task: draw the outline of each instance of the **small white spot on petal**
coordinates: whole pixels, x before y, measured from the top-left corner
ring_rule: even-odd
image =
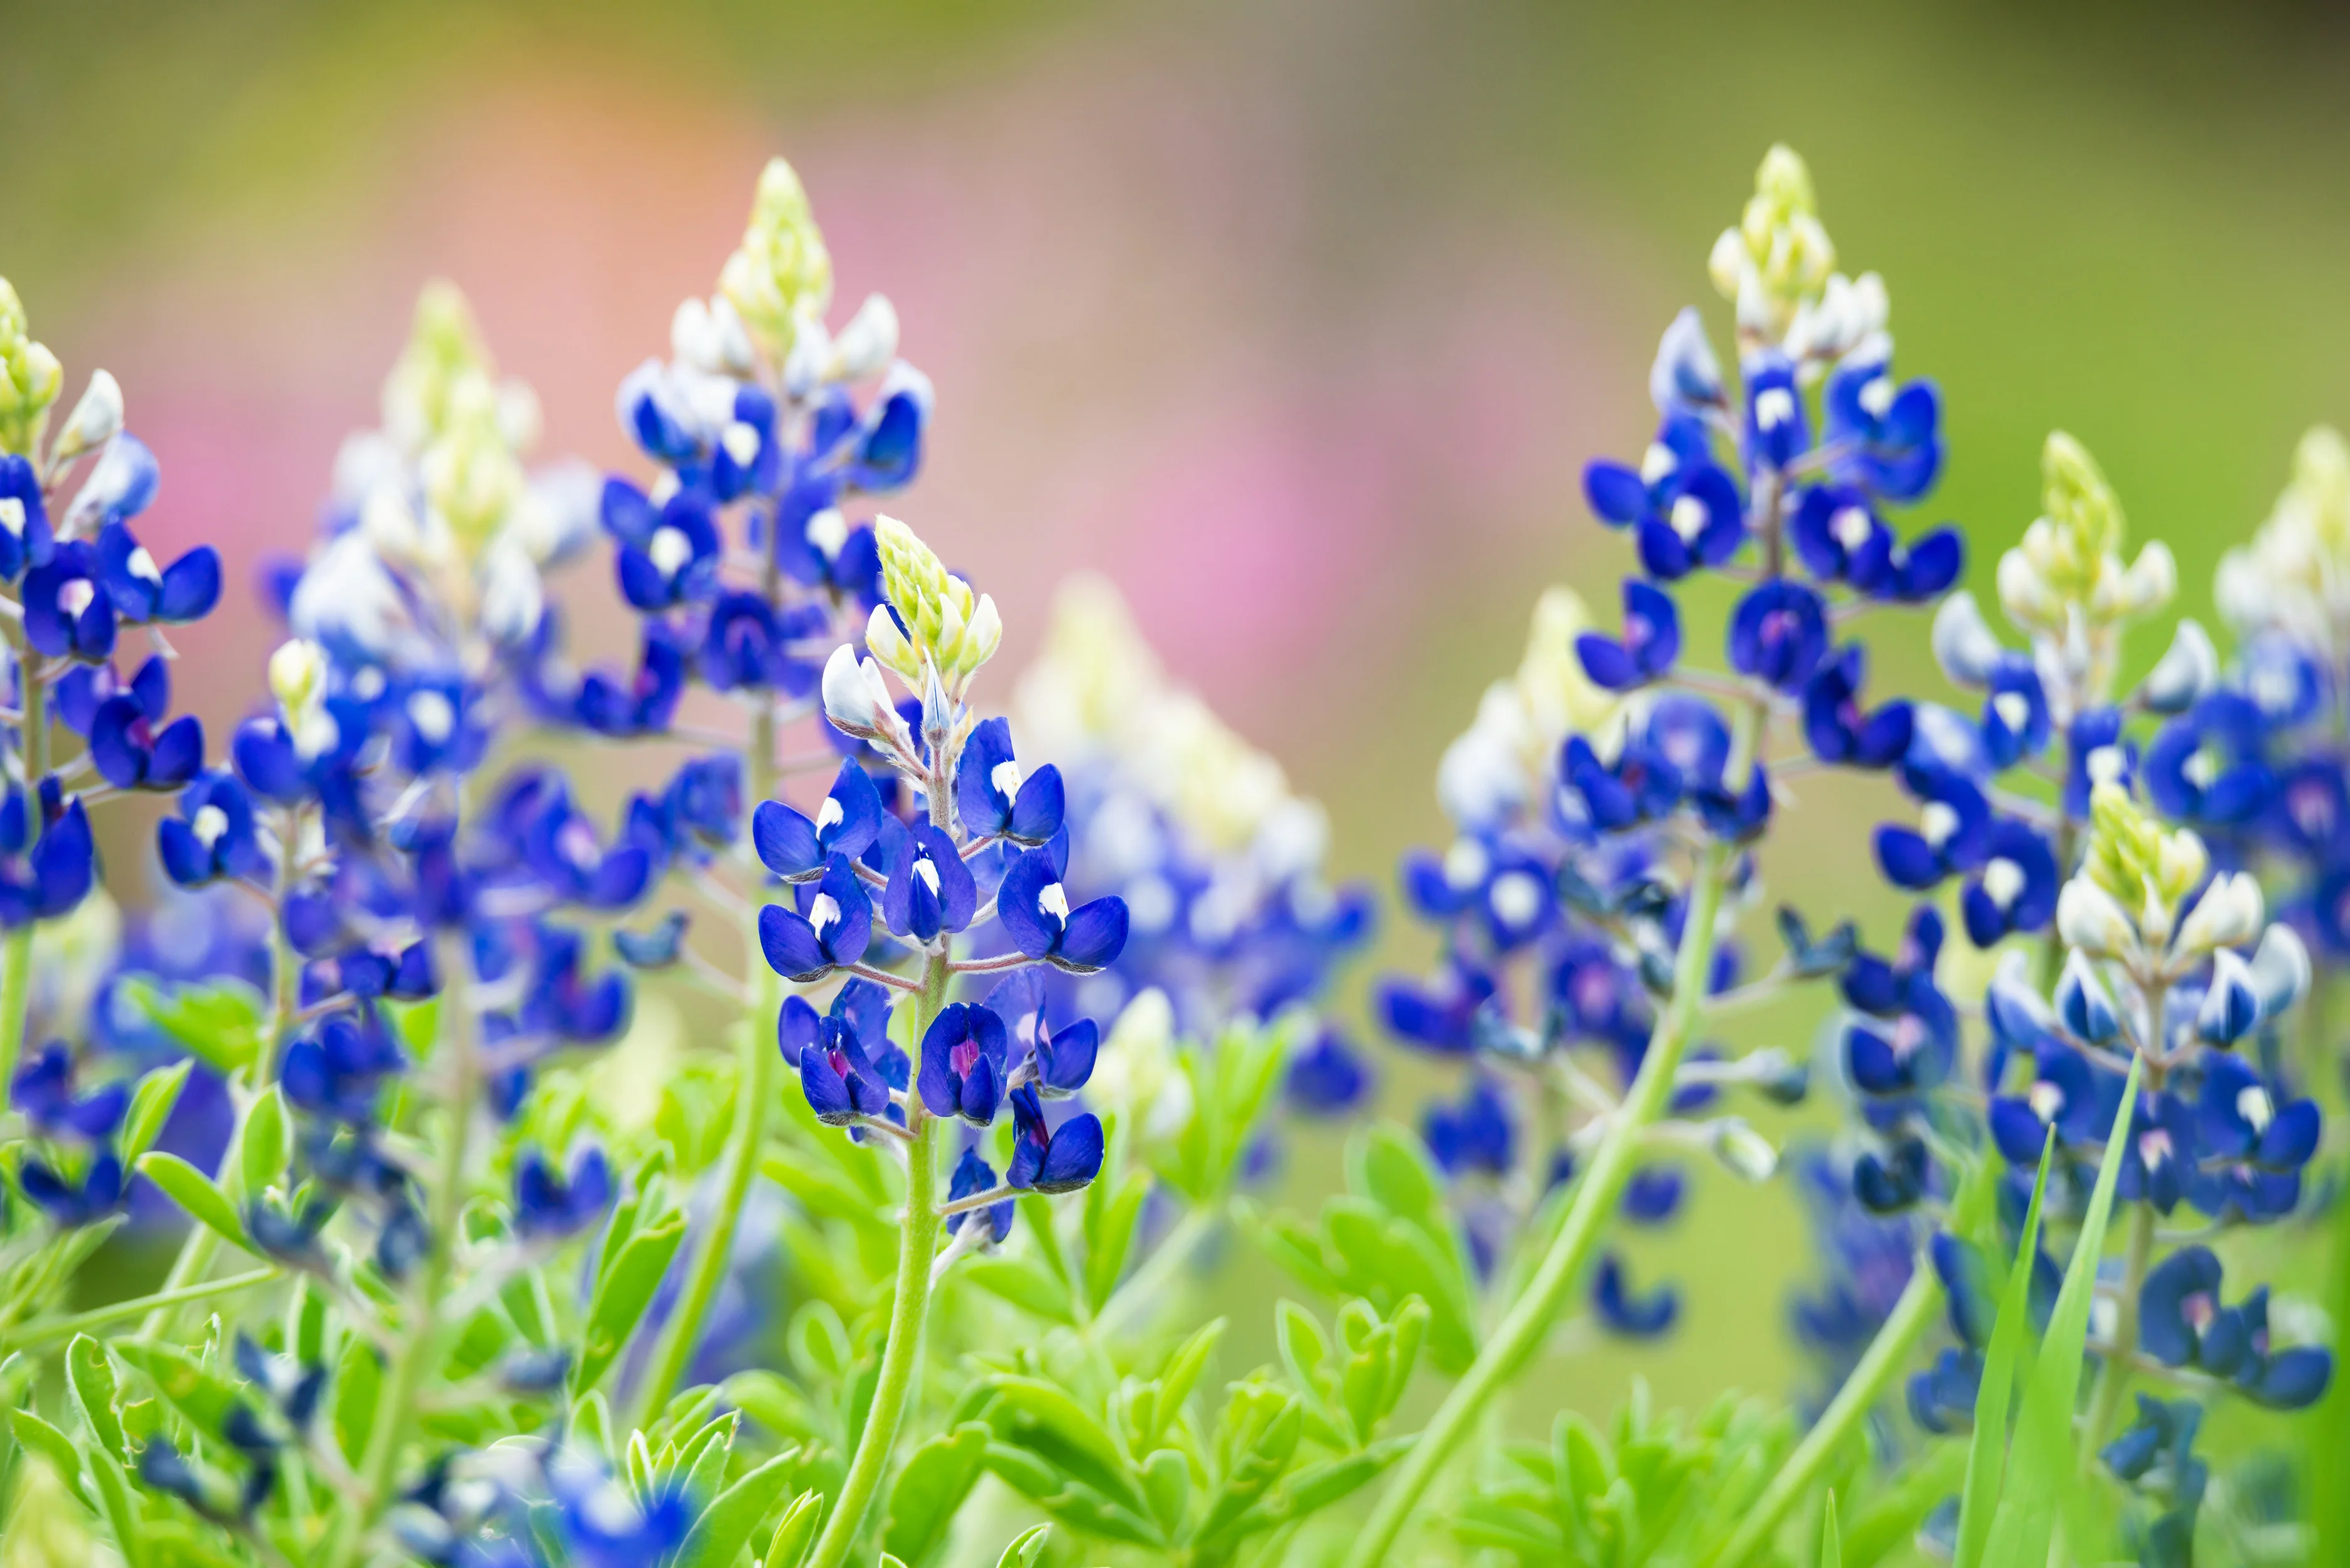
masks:
[[[2032,704],[2025,695],[2018,691],[2007,691],[1999,693],[1991,699],[1991,707],[2002,723],[2012,732],[2021,733],[2029,722],[2032,713]]]
[[[1794,418],[1796,410],[1794,396],[1788,389],[1774,386],[1761,392],[1754,399],[1755,421],[1759,429],[1764,431],[1774,431]]]
[[[1540,911],[1542,903],[1542,887],[1534,877],[1522,870],[1512,870],[1494,879],[1488,896],[1490,904],[1496,917],[1504,927],[1522,928],[1531,923]]]
[[[833,559],[845,543],[849,532],[846,519],[838,508],[826,508],[811,516],[806,525],[804,537],[828,561]]]
[[[933,862],[926,857],[917,859],[912,867],[912,874],[925,885],[934,898],[940,890],[940,875]]]
[[[207,804],[199,809],[191,821],[191,831],[206,850],[211,850],[228,829],[229,820],[226,813],[218,805]]]
[[[693,557],[693,545],[682,530],[665,525],[656,529],[647,546],[646,554],[664,576],[672,576]]]
[[[0,497],[0,527],[5,527],[10,535],[21,537],[26,522],[26,513],[22,499],[13,496]]]
[[[845,821],[845,811],[838,799],[827,794],[819,806],[814,823],[819,832],[838,825]]]
[[[2247,1085],[2236,1097],[2236,1108],[2240,1116],[2258,1133],[2264,1133],[2275,1116],[2272,1098],[2261,1085]]]
[[[420,736],[429,744],[436,745],[445,741],[453,731],[456,716],[454,706],[444,693],[425,688],[411,694],[406,705],[409,720]]]
[[[1848,551],[1856,550],[1867,543],[1874,530],[1872,518],[1865,508],[1858,506],[1846,506],[1834,513],[1830,523],[1831,532],[1839,544]]]
[[[62,613],[70,618],[78,618],[87,610],[96,597],[96,586],[85,578],[74,578],[62,585],[57,591],[57,602]]]
[[[1057,882],[1047,885],[1038,895],[1038,906],[1062,922],[1066,922],[1070,909],[1064,885]]]
[[[1685,544],[1694,545],[1711,521],[1711,515],[1703,503],[1694,495],[1683,495],[1674,503],[1670,514],[1670,525]]]
[[[1939,849],[1960,830],[1960,818],[1956,809],[1944,802],[1933,801],[1927,804],[1920,812],[1920,831],[1930,846]]]
[[[1896,389],[1889,378],[1880,375],[1869,380],[1860,389],[1857,400],[1862,409],[1873,418],[1882,419],[1895,401]]]
[[[1653,484],[1678,469],[1679,460],[1672,449],[1660,442],[1652,442],[1645,452],[1640,470],[1640,476],[1644,483]]]
[[[737,465],[746,467],[758,456],[762,445],[759,431],[746,421],[735,421],[726,426],[720,438],[721,444]]]
[[[151,583],[161,584],[161,573],[151,552],[141,545],[132,551],[125,566],[131,575]]]
[[[841,911],[839,905],[829,894],[820,892],[812,899],[808,916],[809,924],[820,938],[827,928],[840,920]]]
[[[1482,884],[1490,871],[1490,857],[1482,845],[1473,839],[1464,838],[1454,841],[1443,857],[1442,870],[1447,886],[1458,892],[1464,892]]]
[[[2024,872],[2013,860],[2002,857],[1992,859],[1984,869],[1981,881],[1985,892],[2002,912],[2009,909],[2023,890],[2028,879]]]
[[[994,767],[989,774],[989,782],[995,793],[1007,798],[1015,794],[1022,782],[1016,759],[1008,759]]]

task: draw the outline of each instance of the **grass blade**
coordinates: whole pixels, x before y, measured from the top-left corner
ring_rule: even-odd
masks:
[[[2096,1181],[2046,1334],[2027,1383],[2005,1488],[1993,1521],[1986,1560],[2001,1564],[2043,1564],[2048,1560],[2063,1487],[2079,1484],[2072,1431],[2095,1279],[2143,1063],[2134,1057],[2116,1120],[2107,1138]]]
[[[2045,1141],[2014,1265],[2011,1271],[1988,1348],[1975,1410],[1953,1568],[1981,1568],[2002,1485],[2006,1456],[2008,1416],[2019,1364],[2030,1333],[2030,1291],[2040,1231],[2043,1205],[2053,1158],[2054,1133]]]
[[[1819,1564],[1819,1568],[1844,1568],[1835,1493],[1832,1489],[1826,1495]]]

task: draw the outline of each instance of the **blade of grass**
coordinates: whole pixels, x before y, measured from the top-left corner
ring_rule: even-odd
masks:
[[[2015,1262],[2012,1268],[1988,1348],[1975,1410],[1953,1568],[1981,1568],[2003,1477],[2007,1443],[2007,1421],[2019,1364],[2030,1333],[2030,1292],[2045,1191],[2053,1158],[2053,1130],[2043,1147]]]
[[[1819,1564],[1821,1568],[1844,1568],[1835,1493],[1832,1489],[1826,1495]]]
[[[2143,1063],[2134,1058],[2081,1229],[2039,1356],[2029,1377],[2007,1474],[2013,1483],[2004,1489],[1992,1525],[1986,1560],[1999,1564],[2038,1565],[2048,1561],[2063,1488],[2081,1484],[2072,1435],[2095,1284]]]

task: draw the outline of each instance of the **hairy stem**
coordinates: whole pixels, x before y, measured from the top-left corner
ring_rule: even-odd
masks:
[[[1737,1531],[1711,1568],[1741,1568],[1760,1552],[1790,1509],[1803,1499],[1838,1449],[1879,1402],[1903,1369],[1944,1299],[1940,1282],[1931,1266],[1920,1257],[1890,1314],[1829,1406],[1779,1470],[1756,1503],[1745,1513]]]
[[[1676,964],[1672,998],[1654,1032],[1631,1089],[1574,1194],[1565,1218],[1528,1285],[1415,1444],[1347,1558],[1347,1568],[1371,1568],[1385,1560],[1426,1490],[1476,1428],[1483,1410],[1538,1347],[1575,1285],[1608,1221],[1615,1216],[1647,1129],[1665,1109],[1711,972],[1720,909],[1731,851],[1717,842],[1704,848],[1695,876]]]
[[[891,1459],[919,1373],[931,1289],[931,1270],[942,1223],[938,1181],[943,1136],[940,1121],[928,1116],[918,1098],[910,1105],[909,1118],[913,1136],[907,1147],[907,1199],[888,1335],[869,1411],[840,1493],[805,1568],[839,1568],[848,1558]],[[942,1006],[951,971],[943,950],[928,957],[911,1037],[919,1040]]]

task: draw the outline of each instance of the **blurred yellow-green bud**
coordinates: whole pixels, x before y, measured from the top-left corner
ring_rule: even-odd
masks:
[[[429,507],[468,557],[475,557],[522,504],[527,480],[518,454],[536,438],[538,417],[536,399],[521,382],[499,383],[484,340],[465,296],[454,285],[436,279],[419,296],[409,341],[383,386],[384,426],[398,446],[417,455]]]
[[[522,502],[527,477],[508,440],[498,393],[485,376],[463,377],[450,388],[438,436],[423,452],[421,472],[427,499],[472,556],[496,533]]]
[[[382,389],[384,427],[407,449],[421,450],[446,429],[452,401],[462,385],[490,379],[492,361],[465,296],[447,280],[433,280],[421,290],[414,313],[410,337]]]
[[[761,174],[744,238],[722,267],[718,292],[732,306],[755,344],[772,365],[781,366],[789,356],[803,317],[821,317],[829,302],[832,282],[830,258],[799,177],[785,159],[772,158]]]
[[[2271,514],[2249,545],[2227,552],[2214,584],[2220,612],[2243,634],[2279,630],[2302,642],[2334,649],[2337,663],[2350,642],[2350,445],[2334,428],[2318,426],[2303,434],[2295,451],[2291,476]]]
[[[1801,309],[1822,294],[1835,265],[1835,247],[1818,218],[1816,200],[1807,165],[1793,150],[1782,144],[1772,147],[1757,171],[1755,194],[1748,200],[1739,224],[1721,233],[1711,256],[1709,269],[1717,290],[1736,305],[1740,333],[1774,342],[1783,337]]]
[[[324,649],[317,643],[296,638],[283,644],[272,654],[267,664],[267,680],[273,695],[289,717],[304,713],[324,697],[328,661]]]
[[[2176,593],[2177,568],[2171,551],[2159,541],[2149,542],[2126,566],[2122,560],[2127,524],[2118,500],[2096,462],[2080,442],[2062,431],[2050,433],[2043,449],[2043,513],[1999,562],[1996,581],[2002,607],[2016,625],[2061,650],[2071,690],[2051,693],[2063,714],[2104,700],[2114,678],[2118,627],[2162,609]]]
[[[2109,782],[2096,784],[2091,794],[2091,836],[2084,865],[2085,875],[2134,919],[2141,932],[2157,945],[2168,941],[2171,911],[2200,884],[2209,867],[2208,854],[2200,838],[2189,829],[2168,830],[2146,813],[2120,784]]]
[[[49,410],[59,395],[63,379],[62,365],[46,347],[29,337],[27,318],[17,294],[5,278],[0,278],[0,452],[33,456],[40,441]]]
[[[882,563],[885,606],[877,607],[868,625],[867,641],[871,655],[918,692],[925,687],[924,667],[935,668],[947,695],[960,701],[975,672],[994,654],[1003,636],[1000,618],[990,595],[974,596],[967,583],[947,572],[938,556],[901,521],[883,515],[876,519],[876,534]]]

